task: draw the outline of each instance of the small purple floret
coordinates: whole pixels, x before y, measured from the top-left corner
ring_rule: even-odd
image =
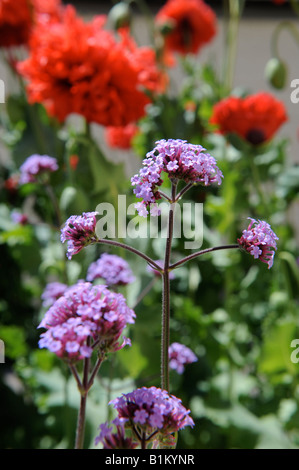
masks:
[[[195,362],[198,360],[196,356],[191,349],[184,345],[176,342],[173,342],[169,347],[169,367],[172,369],[177,371],[177,373],[182,374],[184,371],[186,363],[187,364]]]
[[[105,253],[103,253],[98,260],[92,263],[89,267],[87,273],[87,281],[93,282],[96,279],[103,279],[108,286],[115,286],[126,285],[131,283],[135,281],[135,278],[127,262],[122,258],[116,255]]]
[[[247,218],[251,221],[247,229],[243,230],[241,237],[237,240],[241,248],[242,248],[251,254],[254,258],[259,260],[267,264],[269,270],[273,265],[274,257],[277,246],[276,242],[278,238],[271,228],[267,222],[259,220],[258,221],[252,218]]]
[[[63,243],[67,240],[67,255],[68,259],[71,259],[73,255],[78,254],[87,244],[93,243],[97,241],[97,237],[95,233],[96,226],[97,220],[96,218],[97,212],[86,212],[79,216],[74,215],[69,217],[61,230],[61,242]]]
[[[21,175],[20,176],[19,183],[20,185],[33,182],[36,182],[36,177],[42,173],[49,172],[53,172],[58,170],[57,160],[54,158],[46,155],[42,155],[34,154],[27,158],[20,168]]]

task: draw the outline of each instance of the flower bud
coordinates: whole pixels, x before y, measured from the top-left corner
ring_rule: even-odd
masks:
[[[273,87],[277,89],[281,89],[285,86],[287,74],[287,68],[284,62],[277,58],[278,57],[274,57],[270,59],[266,65],[265,70],[265,76],[266,78]]]
[[[110,9],[110,11],[108,17],[108,18],[111,23],[112,27],[116,30],[123,27],[129,27],[130,25],[131,19],[131,15],[130,8],[128,4],[124,2],[120,2],[116,4]]]

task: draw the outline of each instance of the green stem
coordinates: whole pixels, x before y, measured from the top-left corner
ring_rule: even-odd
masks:
[[[254,157],[253,155],[249,155],[249,159],[250,163],[254,186],[257,193],[259,197],[263,212],[264,217],[266,216],[268,212],[268,208],[269,204],[262,187],[259,171],[254,161]]]
[[[157,281],[157,277],[155,276],[150,283],[148,283],[139,295],[136,300],[134,304],[131,308],[134,309],[148,293],[152,289],[154,285]]]
[[[172,240],[173,236],[174,216],[174,206],[176,198],[176,192],[177,182],[172,182],[172,202],[170,206],[168,220],[168,234],[166,242],[164,265],[164,269],[162,275],[163,280],[162,299],[162,320],[161,343],[161,388],[169,391],[169,354],[168,352],[170,340],[170,284],[169,271]]]
[[[294,12],[299,16],[299,5],[297,1],[298,0],[290,0],[290,2]]]
[[[60,210],[58,201],[51,185],[47,183],[45,183],[45,189],[49,197],[49,198],[53,205],[54,213],[55,211],[56,224],[59,230],[63,223]]]
[[[83,379],[82,384],[82,389],[79,391],[81,392],[80,405],[78,416],[76,434],[75,449],[83,449],[84,443],[85,423],[86,413],[86,409],[88,390],[88,377],[90,362],[90,358],[86,358],[84,361]]]
[[[35,104],[29,104],[27,98],[26,89],[22,77],[18,74],[17,76],[22,93],[25,98],[25,101],[28,114],[29,121],[37,147],[37,151],[41,154],[47,154],[46,138],[45,137],[44,132],[36,106],[39,106]]]
[[[194,184],[193,183],[189,183],[187,184],[186,184],[182,190],[177,194],[176,198],[176,202],[180,200],[184,194],[194,186]]]
[[[226,30],[225,37],[226,53],[224,67],[224,78],[223,80],[225,93],[229,93],[233,86],[233,82],[234,76],[238,42],[237,37],[239,28],[240,20],[243,9],[245,3],[244,0],[225,0],[224,5],[224,15],[226,20],[225,22]]]
[[[129,0],[129,3],[135,3],[138,7],[143,15],[147,23],[151,41],[153,44],[154,40],[155,34],[154,35],[155,28],[152,11],[151,10],[148,5],[148,4],[149,3],[144,0]]]
[[[96,243],[100,243],[114,246],[119,247],[134,253],[135,254],[139,256],[148,262],[148,264],[156,270],[162,273],[163,271],[159,265],[156,262],[146,255],[138,250],[130,246],[123,243],[112,240],[104,239],[100,239],[95,240]]]
[[[213,247],[196,252],[192,254],[169,266],[169,270],[172,270],[191,260],[204,254],[220,250],[229,249],[234,249],[239,248],[241,247],[237,244],[234,244],[230,245],[225,245]]]
[[[281,22],[280,22],[275,29],[272,36],[271,43],[271,52],[273,56],[279,58],[278,47],[278,45],[279,37],[282,31],[285,30],[289,32],[299,46],[299,31],[297,28],[291,21],[286,20]],[[298,9],[299,10],[299,4],[297,7]],[[298,12],[299,15],[299,11]]]

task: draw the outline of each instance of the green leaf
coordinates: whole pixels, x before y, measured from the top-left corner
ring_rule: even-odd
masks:
[[[27,347],[24,329],[22,327],[14,326],[10,326],[0,325],[0,339],[4,342],[5,348],[5,357],[13,359],[16,359],[27,354],[28,347]]]
[[[296,325],[294,321],[288,320],[282,320],[272,325],[269,329],[266,329],[264,336],[264,341],[261,350],[261,358],[258,365],[259,372],[262,373],[268,374],[275,379],[278,379],[283,374],[289,373],[292,374],[296,373],[297,366],[291,362],[291,350],[290,346],[291,342],[296,336]]]
[[[124,173],[124,169],[123,164],[115,164],[107,160],[102,153],[99,148],[94,145],[91,145],[88,154],[90,165],[91,172],[93,177],[93,193],[101,193],[106,192],[116,198],[120,188],[125,178]]]
[[[139,343],[133,343],[131,347],[126,347],[119,352],[118,358],[120,362],[126,370],[129,376],[136,377],[145,369],[148,364],[148,359],[142,354]]]
[[[279,253],[279,258],[282,270],[285,275],[286,283],[289,295],[291,298],[296,299],[298,298],[299,286],[299,269],[297,261],[294,255],[289,252],[284,251]]]

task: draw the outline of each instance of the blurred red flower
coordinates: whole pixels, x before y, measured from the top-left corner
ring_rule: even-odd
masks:
[[[164,71],[157,66],[156,57],[156,53],[154,49],[146,46],[138,47],[133,39],[129,34],[129,28],[123,28],[118,31],[121,38],[122,46],[126,51],[129,56],[132,63],[138,72],[141,85],[151,92],[156,93],[163,93],[165,90],[169,82],[169,77]],[[164,65],[171,66],[171,62],[167,62],[167,58],[164,60],[168,63]],[[163,58],[161,66],[163,65]]]
[[[77,168],[77,166],[79,162],[79,156],[75,154],[73,154],[69,156],[69,163],[70,167],[74,172]]]
[[[18,64],[18,70],[28,81],[27,91],[29,101],[43,103],[50,115],[55,117],[62,123],[70,113],[77,113],[85,117],[88,122],[95,122],[104,126],[122,126],[137,120],[145,114],[145,106],[151,101],[142,87],[149,87],[155,89],[156,79],[158,84],[159,73],[155,67],[154,56],[148,52],[146,48],[138,49],[133,42],[128,40],[125,33],[120,35],[119,42],[115,39],[112,33],[103,28],[107,16],[96,16],[90,23],[84,23],[82,19],[77,16],[75,9],[71,6],[67,6],[61,21],[50,25],[45,29],[42,24],[36,27],[30,41],[30,58]]]
[[[109,146],[113,148],[126,149],[130,149],[132,145],[132,140],[138,131],[137,124],[131,123],[125,126],[113,127],[107,127],[105,130],[105,137],[107,142]]]
[[[156,23],[162,27],[169,25],[165,32],[165,46],[167,50],[180,53],[180,54],[197,53],[201,47],[211,40],[216,33],[216,16],[212,9],[202,0],[168,0],[166,4],[161,8],[156,16]]]
[[[224,134],[231,133],[236,133],[251,144],[256,145],[263,143],[271,139],[283,123],[287,121],[287,116],[284,104],[268,93],[261,92],[256,94],[241,98],[233,96],[223,99],[214,106],[212,116],[210,120],[210,124],[217,124],[219,132]]]
[[[58,20],[62,12],[62,6],[59,0],[0,0],[0,47],[6,47],[27,45],[29,40],[32,29],[37,21],[42,21],[43,23],[55,20]]]

